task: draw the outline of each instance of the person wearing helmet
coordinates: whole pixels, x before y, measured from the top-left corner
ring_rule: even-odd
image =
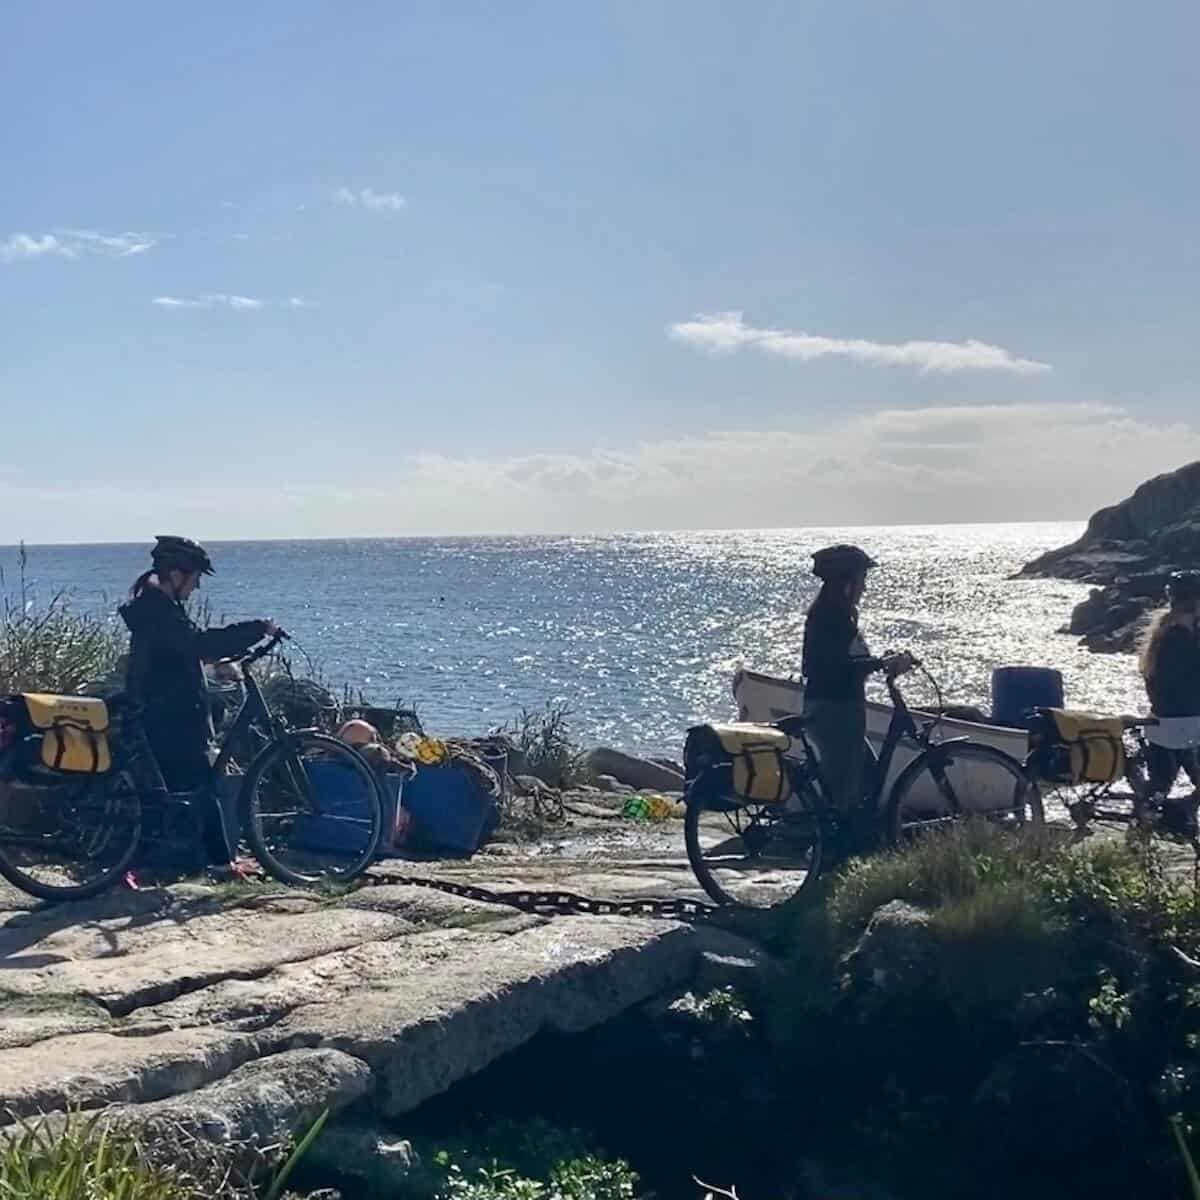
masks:
[[[200,629],[184,607],[204,576],[215,572],[205,548],[187,538],[159,535],[151,555],[151,568],[135,580],[128,601],[118,610],[131,635],[126,687],[140,705],[145,731],[169,791],[184,792],[198,788],[207,778],[209,742],[212,734],[207,687],[202,663],[238,656],[277,629],[271,620],[246,621],[222,628]],[[211,861],[228,861],[230,854],[213,803],[205,814],[205,838]]]
[[[1186,798],[1170,798],[1170,792],[1182,767],[1195,787],[1200,790],[1200,601],[1200,571],[1178,571],[1169,576],[1166,587],[1168,607],[1152,620],[1143,643],[1139,664],[1153,715],[1160,721],[1147,731],[1149,779],[1151,795],[1162,796],[1164,825],[1171,831],[1194,837],[1196,830],[1196,795]]]
[[[913,660],[906,654],[878,657],[871,654],[858,629],[859,606],[865,591],[868,572],[878,564],[856,545],[834,545],[814,553],[812,571],[821,581],[821,589],[807,612],[803,643],[804,709],[808,736],[813,743],[832,804],[851,815],[859,811],[863,795],[867,748],[865,681],[870,674],[881,670],[895,677],[912,668]],[[874,827],[874,814],[866,814],[872,828],[860,830],[860,841],[868,839]]]

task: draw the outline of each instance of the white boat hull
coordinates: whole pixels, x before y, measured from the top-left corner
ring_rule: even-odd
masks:
[[[798,680],[781,678],[742,669],[735,673],[733,685],[739,720],[768,724],[787,716],[801,715],[803,707],[803,684]],[[992,746],[1022,762],[1027,752],[1028,736],[1025,730],[984,724],[944,717],[939,726],[939,739],[966,738]],[[976,773],[964,802],[971,810],[981,812],[1010,807],[1012,793],[1002,786],[1005,782],[993,768]],[[881,749],[894,711],[890,705],[874,702],[867,702],[867,737],[877,754]],[[912,801],[936,811],[944,805],[927,773],[912,794]],[[914,747],[902,742],[896,749],[883,797],[897,776],[915,757]]]

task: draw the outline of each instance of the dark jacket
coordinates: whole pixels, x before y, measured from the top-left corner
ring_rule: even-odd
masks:
[[[157,757],[198,764],[207,746],[210,725],[207,689],[202,663],[239,655],[265,636],[267,627],[264,621],[249,621],[217,629],[201,630],[190,618],[183,606],[156,587],[149,584],[138,596],[121,607],[119,613],[132,634],[126,688],[143,706],[146,730]]]
[[[1200,716],[1200,634],[1174,624],[1162,632],[1155,658],[1154,671],[1146,678],[1146,687],[1153,715],[1163,717]]]
[[[871,655],[859,632],[856,612],[847,606],[818,597],[808,612],[804,633],[802,671],[805,681],[805,699],[865,704],[865,681],[867,676],[881,667],[883,661]]]

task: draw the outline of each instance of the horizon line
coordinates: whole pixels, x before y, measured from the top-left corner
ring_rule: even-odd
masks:
[[[622,538],[684,534],[782,533],[815,530],[840,530],[954,528],[985,528],[1054,525],[1086,524],[1088,517],[1048,518],[1013,521],[922,521],[918,522],[822,523],[807,525],[787,525],[636,528],[566,532],[556,531],[432,533],[410,534],[371,534],[227,538],[215,537],[204,539],[214,545],[228,545],[369,542],[448,541],[554,538]],[[32,541],[0,542],[0,550],[69,549],[143,547],[151,544],[152,538],[136,539],[81,541]]]

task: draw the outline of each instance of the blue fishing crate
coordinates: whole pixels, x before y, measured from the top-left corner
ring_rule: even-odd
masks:
[[[474,852],[495,824],[497,817],[495,799],[482,788],[468,771],[453,765],[419,767],[411,778],[405,781],[401,796],[401,807],[411,815],[412,825],[405,842],[415,848],[450,851],[468,855]]]
[[[292,848],[324,853],[341,853],[352,857],[362,853],[371,832],[369,786],[361,774],[352,768],[335,762],[305,762],[305,772],[316,793],[321,812],[317,815],[301,815],[289,843]],[[383,828],[385,838],[395,825],[395,806],[398,801],[399,781],[398,777],[387,777],[396,781],[395,791],[382,780],[384,799]],[[390,822],[387,809],[390,796],[392,813]]]

